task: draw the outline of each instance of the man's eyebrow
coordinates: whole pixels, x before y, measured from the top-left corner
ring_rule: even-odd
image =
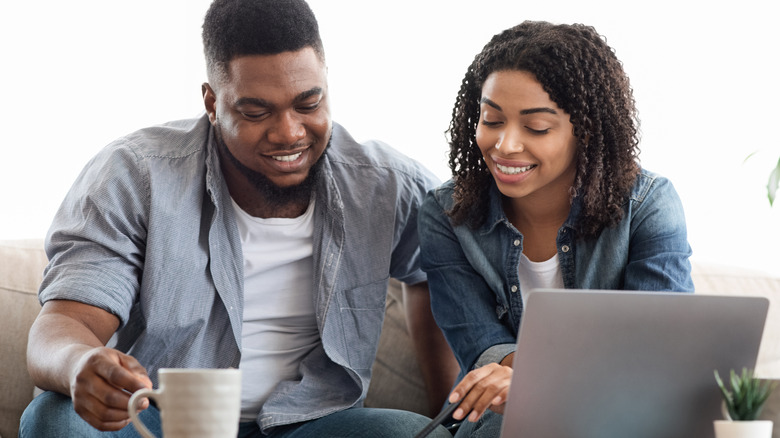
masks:
[[[266,108],[272,108],[274,105],[270,102],[262,98],[248,97],[241,97],[235,102],[235,106],[238,107],[248,105]],[[301,102],[313,96],[322,94],[323,90],[321,87],[315,87],[299,94],[294,98],[294,102]]]
[[[315,87],[311,89],[303,92],[298,95],[294,100],[298,102],[308,99],[308,98],[316,95],[320,95],[323,93],[323,89],[320,87]]]
[[[264,99],[251,97],[240,97],[235,103],[235,107],[240,107],[248,105],[260,107],[269,108],[273,106],[271,103]]]

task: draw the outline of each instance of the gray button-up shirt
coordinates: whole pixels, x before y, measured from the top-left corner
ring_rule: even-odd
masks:
[[[180,121],[137,131],[106,146],[82,171],[59,209],[47,237],[46,250],[50,259],[39,294],[41,303],[52,299],[76,300],[105,309],[120,318],[120,328],[115,337],[115,347],[136,357],[147,369],[156,386],[159,367],[238,367],[240,359],[243,306],[243,255],[229,194],[221,173],[210,125],[205,115],[197,119]],[[367,390],[383,319],[387,281],[390,276],[410,284],[426,280],[420,269],[416,214],[426,191],[438,183],[431,173],[415,162],[379,142],[356,143],[341,126],[334,123],[332,143],[323,156],[323,166],[316,190],[313,294],[321,345],[302,360],[299,380],[281,382],[264,405],[257,420],[263,429],[319,417],[362,403]],[[245,374],[244,379],[264,378]]]

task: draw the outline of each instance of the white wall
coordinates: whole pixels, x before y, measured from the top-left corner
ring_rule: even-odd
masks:
[[[765,195],[767,176],[780,155],[780,142],[774,132],[780,114],[776,56],[780,33],[769,1],[749,0],[718,6],[702,1],[633,2],[600,0],[530,1],[485,0],[481,1],[403,0],[388,2],[349,0],[310,0],[319,20],[327,54],[334,119],[347,127],[358,139],[379,138],[425,163],[443,179],[447,178],[445,132],[463,72],[474,56],[494,33],[527,19],[593,24],[616,50],[632,81],[642,121],[642,165],[671,178],[684,201],[695,259],[758,268],[780,276],[777,253],[780,242],[780,206],[770,208]],[[86,161],[110,140],[143,126],[197,115],[201,110],[200,85],[205,79],[200,40],[200,25],[209,0],[45,1],[0,5],[0,81],[2,85],[0,183],[0,239],[42,237],[62,197]]]

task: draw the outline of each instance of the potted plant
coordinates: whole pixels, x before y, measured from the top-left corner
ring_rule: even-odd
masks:
[[[771,171],[769,179],[767,185],[767,191],[770,207],[774,203],[778,189],[780,188],[780,159],[779,159],[776,167]]]
[[[758,419],[764,404],[775,387],[777,383],[770,383],[754,376],[752,372],[744,368],[739,376],[734,370],[730,370],[730,389],[728,389],[716,369],[714,373],[716,381],[723,395],[723,411],[725,420],[715,420],[714,425],[716,438],[771,438],[772,432],[772,421]]]

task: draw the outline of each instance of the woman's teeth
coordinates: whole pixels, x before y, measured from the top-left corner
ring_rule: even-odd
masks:
[[[531,165],[523,167],[512,167],[496,164],[496,166],[500,172],[509,175],[513,175],[525,172],[537,166],[535,165]]]
[[[301,156],[302,152],[290,155],[276,156],[271,157],[275,160],[285,162],[289,162],[294,161]]]

